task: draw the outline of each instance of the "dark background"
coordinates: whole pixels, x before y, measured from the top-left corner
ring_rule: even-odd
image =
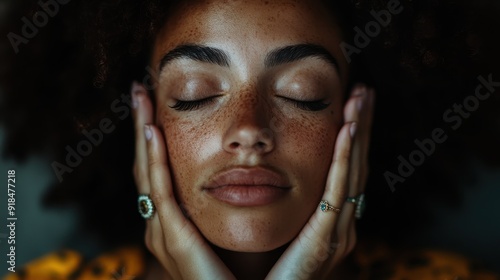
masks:
[[[417,1],[402,1],[405,11],[396,17],[387,31],[376,38],[362,53],[366,81],[377,89],[376,123],[372,145],[370,180],[367,191],[368,205],[365,217],[359,224],[360,234],[415,248],[427,247],[454,251],[484,263],[500,272],[500,122],[498,111],[500,88],[453,132],[443,120],[442,114],[455,103],[461,104],[466,97],[473,94],[479,74],[486,78],[491,72],[494,81],[500,81],[498,68],[500,43],[499,21],[500,3],[496,1]],[[135,207],[133,185],[123,185],[123,181],[131,181],[131,147],[116,145],[123,136],[131,137],[132,122],[130,117],[120,121],[109,109],[110,103],[123,93],[128,93],[129,80],[103,85],[96,81],[95,58],[86,47],[82,30],[85,23],[82,1],[74,0],[60,7],[59,13],[50,20],[28,44],[21,44],[19,55],[14,53],[7,39],[8,32],[20,33],[23,16],[32,17],[32,8],[37,4],[15,4],[21,8],[8,8],[14,1],[0,1],[1,42],[0,47],[0,148],[3,152],[0,162],[0,172],[5,175],[10,168],[16,170],[16,201],[17,209],[16,246],[17,266],[63,246],[76,248],[90,257],[107,246],[106,239],[84,225],[95,224],[97,228],[105,228],[110,236],[141,238],[142,227],[126,228],[130,219],[141,225]],[[65,155],[64,146],[75,147],[83,138],[81,128],[96,129],[98,121],[107,116],[112,118],[119,129],[104,138],[103,142],[68,178],[65,185],[59,184],[51,164]],[[435,127],[445,128],[449,138],[445,143],[437,145],[436,151],[403,183],[398,184],[392,193],[384,178],[384,172],[397,170],[399,154],[406,157],[416,148],[413,140],[428,138]],[[373,7],[378,1],[355,1],[362,16],[354,22],[361,27],[370,20],[369,11],[384,6],[384,1]],[[7,231],[2,222],[0,226],[1,274],[5,265]],[[128,155],[116,174],[109,168],[117,162],[115,156],[122,153]],[[6,191],[1,191],[1,221],[6,221]],[[99,220],[97,205],[110,214]],[[129,189],[128,193],[118,197],[114,196],[119,189]],[[120,12],[114,12],[116,25],[120,26]],[[120,206],[106,206],[108,201],[123,202]],[[61,203],[67,197],[74,197],[70,202]],[[105,111],[96,115],[90,112]]]

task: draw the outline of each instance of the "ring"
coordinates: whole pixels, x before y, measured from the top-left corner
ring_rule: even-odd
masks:
[[[340,213],[341,209],[339,208],[334,207],[327,202],[326,200],[322,200],[320,203],[320,207],[321,211],[325,212],[330,211],[334,211],[336,213]]]
[[[355,217],[359,220],[362,216],[364,212],[365,208],[365,204],[364,193],[362,193],[355,197],[347,197],[346,202],[348,202],[352,203],[356,205],[355,213]]]
[[[151,219],[154,214],[155,210],[155,208],[153,202],[149,196],[150,195],[139,195],[138,200],[138,208],[139,212],[144,219]]]

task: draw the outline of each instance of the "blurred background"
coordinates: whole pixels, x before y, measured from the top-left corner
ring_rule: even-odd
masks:
[[[429,138],[434,127],[444,127],[442,113],[473,93],[480,75],[486,77],[491,73],[495,81],[500,79],[498,72],[500,27],[499,19],[500,5],[497,1],[479,1],[472,3],[456,1],[402,1],[406,9],[360,56],[364,62],[364,80],[378,90],[377,108],[371,159],[372,170],[367,191],[368,203],[366,217],[359,223],[360,235],[375,236],[388,242],[397,241],[410,247],[442,249],[460,253],[500,272],[500,122],[498,111],[500,88],[454,131],[447,131],[449,139],[436,150],[414,174],[391,191],[384,177],[386,171],[396,172],[399,154],[405,157],[415,149],[414,139]],[[9,32],[21,33],[22,17],[32,18],[39,7],[36,1],[15,2],[2,0],[0,4],[0,23],[2,34],[0,49],[0,151],[0,173],[16,170],[16,265],[21,266],[27,262],[62,247],[74,248],[91,257],[110,245],[110,241],[141,240],[142,224],[136,212],[134,187],[130,172],[134,143],[121,143],[125,136],[132,140],[131,116],[121,120],[109,110],[110,104],[122,94],[127,94],[131,79],[141,76],[144,65],[137,64],[146,53],[127,50],[133,59],[130,65],[120,65],[120,77],[111,76],[104,84],[98,78],[94,49],[84,40],[89,34],[89,7],[76,0],[60,6],[60,11],[26,43],[19,44],[19,53],[15,54],[8,36]],[[105,136],[103,142],[73,172],[65,174],[64,181],[59,181],[53,167],[55,161],[64,162],[67,146],[74,147],[83,139],[82,130],[96,128],[103,117],[109,117],[117,127],[117,131]],[[5,188],[1,197],[0,262],[5,267],[8,231],[4,225],[7,215],[7,198]],[[361,26],[369,20],[369,10],[377,8],[369,1],[355,1],[360,17],[353,19]],[[109,17],[119,26],[125,19],[110,13]],[[113,43],[126,45],[128,40],[109,38]],[[123,74],[131,65],[142,70]]]

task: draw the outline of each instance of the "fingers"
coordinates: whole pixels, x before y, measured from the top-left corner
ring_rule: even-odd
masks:
[[[149,166],[147,145],[144,128],[145,125],[153,122],[153,108],[152,103],[144,86],[134,81],[131,89],[135,135],[135,156],[133,172],[135,181],[140,194],[150,194]],[[158,215],[155,214],[151,219],[147,221],[147,225],[145,235],[145,243],[149,250],[162,262],[164,266],[171,263],[170,258],[166,253],[163,233]]]
[[[351,173],[349,177],[349,196],[355,196],[362,192],[367,174],[367,167],[368,149],[370,138],[370,133],[372,114],[371,115],[372,110],[373,90],[366,87],[367,86],[360,85],[353,89],[351,97],[345,106],[344,113],[345,122],[357,122],[359,126],[358,132],[354,141],[352,150]]]
[[[327,200],[329,203],[338,208],[342,208],[344,202],[347,194],[347,187],[351,156],[353,141],[358,129],[358,124],[354,122],[344,124],[337,137],[332,163],[327,180],[323,199]],[[326,215],[320,215],[324,217]],[[337,217],[340,215],[334,215]]]
[[[144,194],[150,194],[150,186],[148,162],[147,145],[144,130],[144,125],[153,122],[153,114],[152,105],[147,93],[147,90],[141,84],[134,82],[131,90],[132,100],[135,135],[135,154],[134,167],[133,171],[135,180],[139,193]],[[153,219],[148,220],[145,235],[145,243],[150,251],[157,256],[159,260],[167,258],[166,255],[162,249],[164,246],[162,232],[157,229],[161,229],[160,222],[156,214],[151,218]]]
[[[147,152],[150,187],[150,196],[156,207],[156,218],[159,220],[160,228],[152,230],[165,233],[163,238],[168,246],[168,250],[171,255],[175,257],[179,251],[183,251],[179,248],[185,248],[194,245],[192,241],[200,242],[201,238],[199,238],[199,233],[192,223],[185,217],[179,205],[176,200],[170,171],[168,165],[167,151],[164,143],[165,143],[161,132],[155,125],[145,125],[144,132],[147,145]]]
[[[346,104],[344,111],[344,118],[346,122],[354,122],[358,123],[359,127],[357,134],[353,141],[349,171],[348,190],[348,197],[354,197],[358,195],[362,192],[362,186],[365,182],[367,165],[366,142],[369,141],[369,133],[367,133],[367,125],[368,111],[371,107],[369,103],[371,95],[368,88],[362,84],[354,88],[350,98]],[[345,203],[341,217],[339,221],[339,229],[344,229],[350,226],[350,224],[353,220],[355,205],[351,203]],[[340,235],[345,234],[345,231],[338,234]],[[343,240],[343,235],[338,237]]]
[[[347,103],[344,110],[344,117],[346,122],[355,122],[359,125],[358,130],[353,142],[350,164],[349,163],[348,196],[353,198],[363,192],[368,172],[368,149],[370,140],[370,136],[372,113],[372,103],[374,94],[373,90],[361,85],[354,88],[351,97]],[[339,242],[335,258],[340,259],[349,253],[354,248],[356,241],[355,224],[354,213],[356,208],[356,204],[344,202],[344,206],[337,225],[337,237]]]
[[[331,166],[327,179],[325,190],[322,200],[326,200],[331,205],[337,208],[342,208],[347,194],[347,186],[349,170],[349,165],[351,153],[352,139],[357,130],[357,123],[346,123],[342,128],[338,134]],[[339,214],[332,211],[324,212],[321,211],[318,205],[318,209],[313,215],[310,220],[311,226],[322,239],[326,238],[329,240],[339,218]]]
[[[135,131],[135,147],[134,176],[138,191],[140,193],[148,194],[150,189],[149,184],[149,173],[147,168],[148,166],[146,142],[144,134],[144,125],[153,122],[153,108],[146,89],[141,84],[134,82],[132,86],[133,110],[133,114]]]
[[[178,232],[188,223],[176,201],[172,184],[172,181],[168,164],[167,153],[162,134],[156,126],[149,124],[144,126],[144,131],[147,147],[147,153],[150,187],[150,195],[156,207],[162,230],[169,233],[169,236],[166,235],[167,243],[169,239],[179,240],[173,234]]]
[[[179,241],[183,238],[181,229],[186,227],[187,221],[184,217],[175,199],[170,172],[168,165],[168,158],[164,139],[159,129],[150,123],[143,126],[143,135],[146,143],[146,163],[150,187],[149,194],[156,208],[156,212],[154,216],[148,224],[146,236],[146,243],[151,252],[161,261],[166,270],[173,275],[180,275],[180,271],[176,265],[176,252],[178,252]]]
[[[147,226],[145,236],[145,242],[148,248],[161,263],[172,279],[201,279],[205,276],[210,275],[224,276],[228,279],[232,279],[230,271],[224,265],[201,236],[194,225],[184,216],[175,198],[167,151],[162,133],[153,123],[153,107],[145,89],[141,85],[133,84],[133,100],[136,137],[136,155],[134,167],[135,179],[140,193],[149,194],[155,206],[156,212],[151,219],[147,221]],[[214,277],[208,276],[208,278],[214,279]]]
[[[169,252],[163,256],[164,264],[168,271],[176,271],[177,275],[183,275],[182,279],[201,279],[205,276],[211,279],[216,275],[225,279],[233,279],[232,274],[215,254],[201,236],[196,228],[183,214],[175,198],[170,171],[168,165],[168,159],[165,144],[161,131],[155,125],[145,125],[144,132],[147,145],[147,152],[151,192],[150,195],[157,209],[156,217],[152,220],[151,230],[157,233],[162,233],[162,236],[153,236],[153,242],[159,242],[153,247],[160,248]],[[164,244],[154,239],[159,239],[163,240]],[[197,268],[195,269],[191,266],[185,264],[191,264]],[[180,276],[174,279],[180,279]],[[161,252],[157,255],[162,255]]]
[[[146,89],[138,83],[134,82],[132,89],[134,112],[135,128],[136,146],[134,170],[136,182],[141,193],[149,194],[155,204],[159,216],[167,216],[170,212],[178,210],[178,207],[162,207],[165,205],[176,205],[168,164],[167,153],[162,134],[156,126],[152,125],[153,121],[153,113],[151,101],[147,95]]]

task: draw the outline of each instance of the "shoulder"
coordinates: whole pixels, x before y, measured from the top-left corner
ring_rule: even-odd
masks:
[[[118,249],[105,253],[91,260],[85,260],[78,252],[71,250],[60,250],[46,255],[27,264],[13,273],[8,274],[4,276],[3,280],[30,280],[53,279],[73,279],[78,280],[83,279],[94,280],[103,279],[107,280],[112,279],[135,280],[144,273],[145,263],[145,253],[138,247],[123,247]]]

